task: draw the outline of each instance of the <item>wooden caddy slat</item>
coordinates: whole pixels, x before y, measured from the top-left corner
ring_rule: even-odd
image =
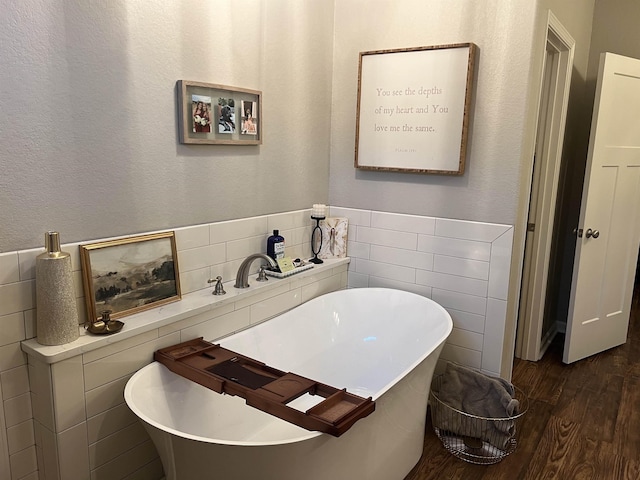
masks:
[[[154,359],[176,373],[216,392],[239,396],[245,399],[248,405],[306,429],[320,431],[338,437],[348,430],[356,421],[369,415],[376,409],[372,397],[364,398],[322,383],[291,373],[278,370],[258,361],[206,341],[201,337],[192,340],[157,350],[154,354]],[[286,404],[306,393],[322,396],[324,400],[305,412],[294,409]]]

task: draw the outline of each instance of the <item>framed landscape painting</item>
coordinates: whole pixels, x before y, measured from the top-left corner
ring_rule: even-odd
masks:
[[[91,323],[101,316],[101,312],[110,310],[112,320],[179,300],[181,296],[174,231],[80,245],[80,251],[88,318]]]

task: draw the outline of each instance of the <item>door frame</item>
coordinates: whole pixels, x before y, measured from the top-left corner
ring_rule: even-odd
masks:
[[[0,383],[0,478],[11,478],[10,465],[10,460],[8,444],[8,439],[6,435],[6,427],[2,392],[2,387]]]
[[[539,360],[554,336],[548,335],[543,344],[542,334],[546,294],[559,176],[567,114],[571,76],[575,46],[575,40],[550,10],[548,14],[544,62],[541,75],[537,117],[536,145],[530,195],[528,224],[535,224],[535,235],[527,235],[525,247],[517,326],[516,357],[535,361]]]

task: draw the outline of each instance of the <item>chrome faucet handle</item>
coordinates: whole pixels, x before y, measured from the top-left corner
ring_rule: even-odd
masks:
[[[250,267],[254,260],[261,259],[267,262],[273,268],[277,267],[276,261],[271,257],[263,253],[250,254],[244,261],[243,261],[238,269],[236,276],[236,280],[234,286],[236,288],[246,288],[250,287],[248,280],[249,271]],[[262,281],[266,280],[266,274],[264,273],[257,278],[265,277],[259,281]]]
[[[258,275],[256,278],[256,281],[262,282],[267,281],[269,280],[266,274],[265,269],[265,265],[261,265],[259,270]]]
[[[223,287],[222,280],[222,276],[218,276],[214,279],[210,279],[206,282],[211,283],[217,282],[212,293],[214,295],[222,295],[226,294],[226,292]]]

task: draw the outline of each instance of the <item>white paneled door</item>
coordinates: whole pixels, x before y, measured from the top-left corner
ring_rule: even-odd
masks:
[[[577,241],[568,322],[563,361],[570,363],[619,345],[626,342],[640,237],[640,60],[604,52],[601,56],[596,92]]]

